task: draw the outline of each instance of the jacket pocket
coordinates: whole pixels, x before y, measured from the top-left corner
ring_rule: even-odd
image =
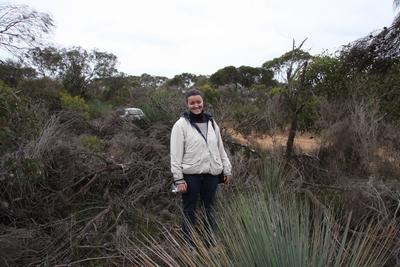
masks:
[[[216,156],[214,156],[214,160],[217,164],[222,166],[222,161],[220,157]]]
[[[193,161],[183,161],[182,164],[182,169],[183,173],[188,174],[190,174],[199,173],[199,172],[201,169],[201,159],[197,159]]]
[[[184,168],[186,167],[190,167],[195,166],[199,164],[201,160],[201,158],[190,158],[188,159],[183,159],[182,163],[182,167]]]

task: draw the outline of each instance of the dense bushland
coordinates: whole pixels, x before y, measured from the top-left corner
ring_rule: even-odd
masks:
[[[400,133],[400,84],[399,51],[395,49],[399,34],[399,17],[391,26],[342,48],[336,55],[311,55],[303,49],[306,43],[294,44],[290,51],[257,67],[243,66],[227,66],[208,76],[183,73],[170,79],[146,74],[135,76],[117,72],[115,55],[95,50],[87,51],[81,47],[59,48],[36,44],[19,56],[22,62],[0,61],[0,264],[6,266],[133,266],[138,265],[249,266],[398,266],[399,262],[397,229],[399,221]],[[199,236],[196,251],[188,251],[180,236],[180,197],[169,192],[171,180],[169,169],[169,136],[171,127],[184,109],[183,92],[194,85],[204,92],[207,109],[213,113],[222,128],[223,137],[233,165],[234,179],[230,186],[220,186],[218,211],[220,231],[215,237],[218,245],[212,249],[206,248]],[[271,146],[267,151],[237,141],[231,132],[240,133],[246,137],[267,135],[273,138],[280,134],[287,137],[285,146]],[[296,136],[305,132],[319,140],[318,149],[305,152],[295,145]],[[145,119],[136,121],[119,117],[124,107],[140,107],[146,115]],[[51,26],[52,20],[40,13],[39,18]]]

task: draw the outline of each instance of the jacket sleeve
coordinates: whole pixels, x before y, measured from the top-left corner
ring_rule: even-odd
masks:
[[[182,126],[180,125],[178,120],[174,125],[171,132],[170,145],[171,171],[175,182],[178,183],[181,181],[183,182],[182,163],[184,151],[184,135]]]
[[[224,148],[219,126],[215,123],[215,119],[214,121],[216,134],[217,135],[217,139],[218,147],[220,155],[223,165],[223,171],[225,175],[231,176],[232,174],[232,167],[230,161]]]

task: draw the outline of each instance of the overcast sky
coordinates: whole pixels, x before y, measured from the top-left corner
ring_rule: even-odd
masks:
[[[314,55],[327,50],[332,53],[341,46],[391,24],[396,14],[393,8],[393,0],[308,0],[302,1],[284,0],[127,0],[15,0],[11,2],[28,5],[39,11],[46,12],[52,15],[57,26],[52,37],[53,42],[63,47],[80,46],[87,50],[95,48],[115,54],[119,62],[118,69],[128,74],[137,75],[145,73],[170,77],[185,72],[208,75],[226,66],[232,65],[237,67],[244,65],[259,67],[266,61],[279,56],[290,49],[294,38],[299,44],[303,39],[308,38],[304,46]],[[10,2],[0,0],[1,4]]]

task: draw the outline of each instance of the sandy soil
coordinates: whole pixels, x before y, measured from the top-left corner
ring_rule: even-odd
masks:
[[[280,134],[276,134],[272,136],[267,135],[257,136],[244,136],[239,133],[237,133],[231,130],[229,132],[235,141],[244,144],[252,146],[259,146],[266,149],[271,149],[279,147],[286,146],[287,138],[287,134],[282,133]],[[304,152],[312,152],[318,149],[320,145],[320,141],[318,137],[308,134],[297,134],[294,143],[295,149],[298,149]]]

